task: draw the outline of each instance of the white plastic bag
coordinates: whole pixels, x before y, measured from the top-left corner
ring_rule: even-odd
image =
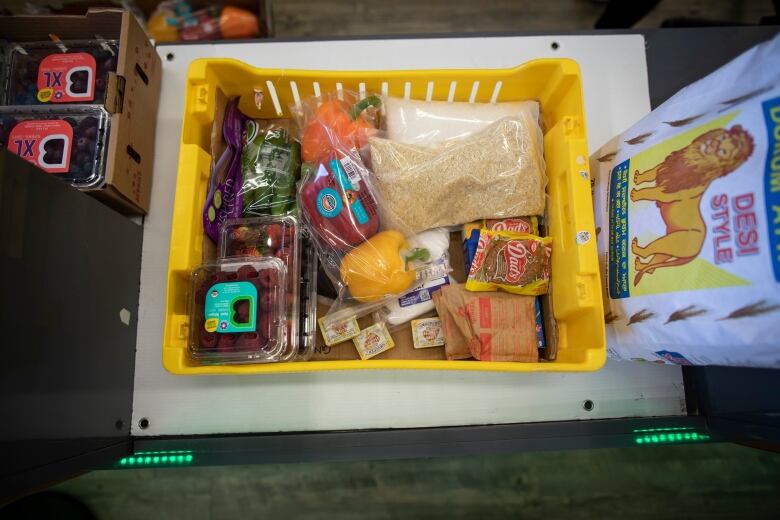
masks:
[[[749,51],[703,79],[683,89],[627,131],[607,143],[591,157],[591,170],[596,178],[595,207],[599,249],[605,292],[608,350],[612,357],[686,364],[780,367],[780,229],[780,36]]]
[[[425,101],[388,97],[385,101],[385,121],[388,139],[403,143],[417,145],[428,145],[452,139],[462,138],[482,130],[499,119],[507,117],[526,117],[537,122],[539,118],[539,104],[535,101],[504,102],[494,103],[480,103],[433,101]]]

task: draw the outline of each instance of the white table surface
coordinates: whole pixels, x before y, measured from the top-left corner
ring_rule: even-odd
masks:
[[[551,373],[506,374],[447,371],[367,371],[241,376],[174,376],[164,371],[161,361],[166,273],[186,71],[191,60],[201,57],[233,57],[259,67],[344,70],[462,68],[505,68],[540,57],[570,57],[579,62],[582,70],[590,151],[595,149],[647,113],[650,108],[643,36],[639,35],[604,35],[363,40],[322,42],[275,42],[162,46],[158,50],[163,59],[163,81],[158,119],[151,210],[145,219],[135,375],[132,434],[136,436],[422,427],[677,415],[685,414],[684,389],[680,367],[611,361],[600,372],[581,374]],[[589,399],[596,405],[586,412],[581,403]],[[138,427],[142,417],[149,421],[146,430]]]

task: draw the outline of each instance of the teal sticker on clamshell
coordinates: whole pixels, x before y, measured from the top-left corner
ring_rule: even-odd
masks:
[[[257,289],[252,283],[245,281],[217,283],[210,288],[206,295],[204,307],[205,328],[207,332],[226,333],[255,332],[256,327]]]

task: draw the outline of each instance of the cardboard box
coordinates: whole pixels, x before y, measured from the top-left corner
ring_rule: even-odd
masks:
[[[109,40],[119,40],[117,72],[109,75],[105,107],[112,116],[105,171],[106,183],[102,188],[87,192],[123,213],[144,214],[148,211],[151,192],[156,122],[161,80],[161,61],[150,41],[134,16],[127,11],[116,9],[91,9],[82,15],[65,15],[0,17],[0,34],[9,41],[22,42],[48,41],[53,34],[62,40],[94,39],[96,35]]]

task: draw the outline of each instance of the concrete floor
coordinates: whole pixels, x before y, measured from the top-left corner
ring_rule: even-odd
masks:
[[[166,519],[298,518],[317,519],[459,518],[630,519],[661,518],[780,518],[780,455],[729,444],[646,447],[419,460],[103,471],[93,472],[54,488],[80,497],[100,519],[118,520],[143,518]]]
[[[698,445],[562,452],[425,460],[216,467],[92,472],[55,488],[82,498],[101,519],[234,518],[506,518],[780,518],[780,459],[778,455],[732,445]],[[287,0],[275,2],[276,30],[279,37],[539,30],[591,29],[604,4],[587,0],[500,0],[488,3],[466,0],[325,1]],[[770,0],[730,1],[666,0],[637,26],[657,27],[664,18],[684,16],[752,23],[771,13]]]
[[[277,37],[299,37],[481,32],[566,30],[591,29],[604,9],[605,1],[583,0],[396,0],[385,2],[377,0],[280,0],[273,3],[276,32]],[[761,18],[772,14],[772,0],[662,0],[656,8],[638,23],[636,27],[658,27],[665,19],[682,17],[712,20],[727,20],[733,23],[758,24]]]

